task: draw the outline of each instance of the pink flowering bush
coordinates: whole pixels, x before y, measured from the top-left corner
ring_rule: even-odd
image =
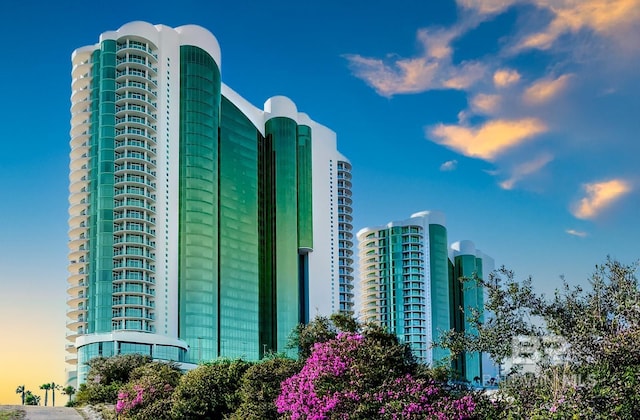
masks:
[[[303,419],[315,420],[332,419],[461,419],[469,417],[474,412],[475,404],[471,395],[456,399],[432,381],[415,378],[409,373],[416,368],[413,359],[407,356],[406,347],[398,343],[394,336],[371,330],[371,334],[341,333],[333,340],[315,344],[301,371],[281,383],[281,393],[276,401],[278,412],[294,420]]]
[[[128,383],[119,391],[116,406],[116,412],[120,418],[143,419],[169,419],[172,402],[172,394],[180,379],[182,372],[173,364],[158,362],[153,362],[134,370]]]

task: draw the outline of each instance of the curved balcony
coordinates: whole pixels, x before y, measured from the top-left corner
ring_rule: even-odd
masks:
[[[116,164],[114,169],[116,176],[121,175],[125,176],[128,174],[143,176],[149,176],[155,179],[156,172],[155,170],[155,166],[151,167],[151,165],[143,164],[134,164],[130,162],[127,162],[120,165]]]
[[[142,81],[138,80],[131,80],[127,78],[122,79],[122,76],[116,84],[116,93],[122,95],[129,92],[143,95],[147,95],[153,100],[157,100],[157,91],[155,90],[156,86],[151,84],[149,80]]]
[[[125,104],[137,105],[145,108],[153,113],[157,113],[157,103],[151,100],[145,95],[134,93],[129,92],[122,95],[116,94],[115,100],[116,104],[116,107],[121,106]]]
[[[128,150],[121,152],[116,152],[114,156],[116,164],[131,163],[145,164],[156,165],[156,160],[151,157],[150,155],[145,152],[141,152]]]
[[[73,90],[71,96],[71,103],[73,104],[87,100],[89,100],[91,91],[89,88],[90,87],[86,87],[81,89]]]
[[[90,135],[89,130],[87,130],[76,132],[76,135],[71,133],[76,131],[72,130],[70,132],[71,137],[70,144],[70,145],[72,149],[77,147],[81,147],[85,142],[88,146],[90,139]]]
[[[87,284],[85,280],[86,279],[84,279],[77,281],[72,282],[68,280],[69,284],[67,288],[67,293],[70,295],[76,295],[76,297],[79,292],[82,292],[86,294]]]
[[[114,249],[114,259],[121,257],[139,259],[143,259],[147,263],[153,264],[155,261],[155,255],[147,249],[146,252],[142,251],[140,247],[134,246],[115,246]]]
[[[77,295],[68,296],[67,301],[67,305],[70,307],[75,306],[82,302],[82,303],[86,303],[87,295],[78,293]]]
[[[80,101],[74,102],[72,104],[70,110],[72,116],[74,116],[79,113],[88,112],[86,113],[91,113],[91,100],[89,97],[88,99]]]
[[[127,102],[124,102],[117,106],[116,107],[116,118],[120,118],[128,116],[134,117],[145,118],[152,124],[157,123],[157,114],[146,106],[144,106]]]
[[[127,52],[133,52],[138,53],[143,52],[149,55],[151,59],[157,60],[157,56],[154,52],[155,46],[151,43],[146,40],[147,39],[131,36],[127,36],[119,39],[116,50],[119,56],[120,56]]]
[[[151,157],[156,158],[156,152],[155,143],[147,139],[143,140],[128,138],[124,139],[118,140],[115,143],[115,149],[116,153],[125,153],[132,152],[145,153]]]
[[[128,79],[133,81],[144,82],[150,82],[153,86],[157,86],[157,82],[150,72],[147,71],[144,67],[140,68],[130,67],[126,67],[116,71],[116,82],[120,82],[124,81]]]
[[[87,58],[77,63],[75,59],[72,69],[71,74],[72,79],[77,79],[82,76],[91,74],[92,65],[89,61],[89,56]]]

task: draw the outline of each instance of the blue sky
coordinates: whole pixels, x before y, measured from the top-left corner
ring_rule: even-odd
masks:
[[[1,5],[3,50],[0,114],[2,150],[0,157],[0,315],[3,338],[0,371],[18,373],[0,375],[0,402],[18,401],[12,394],[21,376],[27,381],[62,381],[67,263],[67,204],[71,52],[78,47],[96,43],[100,34],[136,19],[171,26],[198,24],[212,31],[222,47],[222,80],[257,107],[274,94],[289,96],[303,113],[337,131],[339,148],[353,163],[355,229],[402,219],[420,210],[440,210],[446,214],[450,241],[467,239],[522,277],[532,275],[537,289],[549,293],[558,285],[560,274],[573,284],[584,284],[593,267],[609,255],[628,263],[638,259],[640,181],[637,160],[640,155],[640,0],[475,0],[317,1],[313,2],[195,1],[135,3],[23,1]]]

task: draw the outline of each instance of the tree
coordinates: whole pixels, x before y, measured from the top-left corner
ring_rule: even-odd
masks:
[[[174,418],[187,419],[200,419],[204,418],[218,420],[225,418],[238,409],[241,399],[239,394],[240,380],[251,364],[245,361],[221,359],[201,365],[183,375],[173,394],[173,401],[172,414]]]
[[[68,403],[72,402],[71,401],[72,396],[76,393],[76,389],[73,386],[69,385],[63,388],[62,389],[62,393],[68,396]]]
[[[301,367],[301,362],[277,355],[272,355],[250,367],[242,377],[239,391],[241,403],[239,407],[231,417],[234,420],[256,419],[254,420],[271,419],[276,419],[278,416],[275,400],[281,392],[281,382],[290,377],[299,371]]]
[[[347,315],[335,313],[329,317],[319,316],[315,317],[312,321],[307,324],[300,324],[291,332],[288,344],[288,348],[293,348],[298,350],[301,359],[306,359],[311,354],[313,347],[316,343],[321,343],[335,338],[339,332],[356,332],[361,330],[362,326],[354,318]]]
[[[51,388],[51,384],[49,383],[44,383],[46,384],[42,384],[39,388],[45,390],[45,398],[44,405],[47,406],[48,396],[48,392]]]
[[[432,381],[416,378],[413,374],[418,367],[407,345],[400,343],[396,336],[376,327],[364,327],[362,333],[340,333],[333,339],[315,344],[301,371],[285,380],[281,386],[281,392],[276,401],[278,412],[292,419],[322,418],[380,419],[433,419],[437,418],[458,419],[467,418],[475,410],[475,401],[471,395],[455,396],[442,386]]]
[[[55,381],[50,384],[50,388],[52,392],[52,406],[55,406],[55,391],[61,389],[61,386],[56,384],[55,385]]]
[[[29,390],[28,389],[25,393],[25,404],[28,405],[39,405],[40,403],[40,396],[36,395],[35,395]]]
[[[25,405],[25,386],[23,385],[19,385],[16,390],[16,394],[21,394],[21,404],[24,405]]]
[[[118,397],[118,390],[128,382],[131,372],[138,367],[142,366],[151,362],[150,356],[137,354],[127,354],[108,357],[97,357],[92,359],[88,362],[89,368],[86,382],[80,385],[76,397],[77,404],[93,404],[102,403],[115,404]]]
[[[512,341],[525,335],[535,345],[534,352],[538,356],[538,374],[527,376],[514,372],[499,390],[511,402],[509,410],[527,418],[543,417],[554,418],[640,418],[640,354],[637,350],[640,346],[640,289],[635,274],[639,264],[626,265],[608,258],[604,264],[597,265],[586,290],[579,286],[571,287],[563,280],[563,285],[550,300],[534,292],[530,278],[521,283],[515,282],[513,273],[503,267],[484,281],[477,278],[488,293],[486,307],[490,312],[484,321],[478,313],[473,313],[470,322],[477,328],[477,335],[450,331],[438,345],[450,349],[454,355],[464,350],[488,352],[498,363],[512,356]]]
[[[129,418],[154,420],[171,419],[172,394],[179,382],[182,374],[176,363],[152,362],[137,368],[132,372],[128,383],[119,390],[116,411],[120,418]]]

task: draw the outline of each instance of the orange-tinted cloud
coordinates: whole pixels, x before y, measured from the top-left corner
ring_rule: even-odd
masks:
[[[463,90],[468,88],[484,77],[486,72],[486,65],[476,61],[470,61],[457,64],[453,64],[451,58],[452,53],[451,42],[467,30],[464,25],[440,30],[422,29],[418,31],[417,38],[425,49],[420,56],[412,58],[399,58],[391,55],[385,60],[364,57],[356,54],[348,54],[343,56],[348,60],[350,69],[355,76],[363,80],[376,90],[378,94],[388,97],[398,94],[417,93],[435,89],[450,89]]]
[[[539,104],[544,103],[552,99],[566,88],[570,79],[573,76],[570,74],[564,74],[555,79],[546,78],[537,81],[524,91],[523,97],[524,101],[529,104]]]
[[[500,95],[492,94],[478,94],[471,99],[471,106],[474,111],[478,113],[485,114],[491,114],[495,113],[498,109],[500,104],[501,99]]]
[[[629,183],[620,179],[614,179],[612,180],[592,183],[584,185],[586,196],[579,201],[573,208],[573,215],[578,218],[583,219],[591,219],[597,217],[603,209],[608,207],[623,196],[631,191],[631,187]]]
[[[440,124],[428,129],[428,136],[435,142],[448,147],[466,156],[481,158],[487,160],[492,160],[501,153],[547,130],[546,124],[539,120],[532,117],[518,120],[491,120],[476,128],[456,125],[450,125]]]
[[[518,82],[521,77],[518,71],[510,69],[500,69],[495,72],[493,77],[494,85],[499,88],[506,87]]]
[[[520,43],[516,49],[532,48],[541,49],[549,49],[560,36],[566,33],[575,33],[582,29],[588,29],[603,35],[619,35],[625,33],[626,28],[636,24],[640,18],[640,0],[540,0],[534,3],[539,7],[545,7],[554,14],[552,21],[544,30],[526,37]]]

